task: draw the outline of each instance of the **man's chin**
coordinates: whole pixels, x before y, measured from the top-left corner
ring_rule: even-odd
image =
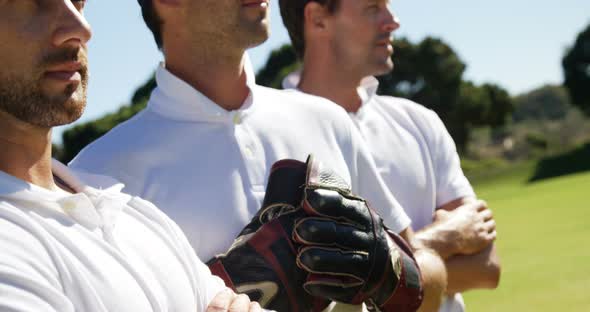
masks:
[[[42,128],[49,128],[69,124],[79,119],[84,111],[86,104],[86,79],[83,79],[81,84],[70,84],[64,88],[55,88],[48,84],[33,82],[21,79],[10,79],[0,79],[0,109],[20,121],[27,124]]]
[[[55,114],[54,119],[54,124],[51,126],[61,126],[65,125],[70,124],[80,119],[84,112],[86,107],[86,100],[70,99],[65,102],[61,109]]]
[[[83,92],[79,93],[77,92],[68,97],[60,97],[48,99],[46,101],[46,107],[42,110],[38,111],[38,116],[29,116],[29,122],[38,126],[45,127],[56,127],[70,124],[78,120],[82,115],[86,107],[86,97]]]
[[[262,27],[262,26],[257,29],[254,30],[250,33],[249,38],[251,39],[248,45],[248,48],[253,48],[262,44],[267,41],[270,35],[270,30],[266,27]]]
[[[385,62],[376,64],[375,65],[372,75],[375,76],[380,76],[388,74],[392,72],[394,68],[394,64],[391,62]]]

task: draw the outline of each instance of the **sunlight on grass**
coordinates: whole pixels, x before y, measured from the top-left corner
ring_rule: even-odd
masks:
[[[498,225],[498,239],[497,244],[502,262],[502,276],[499,289],[492,291],[474,291],[464,294],[469,311],[590,311],[590,297],[587,290],[590,285],[590,224],[588,217],[590,206],[586,197],[590,192],[590,173],[573,175],[529,184],[525,183],[531,172],[531,166],[524,166],[486,180],[479,181],[474,185],[480,198],[487,200],[495,215]]]

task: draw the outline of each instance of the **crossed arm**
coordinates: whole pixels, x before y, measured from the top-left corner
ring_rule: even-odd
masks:
[[[438,208],[435,214],[434,221],[431,225],[416,233],[415,240],[421,244],[436,251],[445,262],[448,276],[446,294],[452,294],[472,289],[492,289],[498,286],[500,275],[500,261],[497,255],[495,246],[493,242],[496,237],[496,226],[492,213],[485,202],[476,200],[472,198],[461,198],[450,202]]]
[[[492,289],[498,286],[500,275],[500,264],[493,241],[496,237],[496,226],[491,212],[483,201],[478,201],[472,198],[460,198],[438,208],[433,223],[415,234],[410,227],[400,234],[415,248],[415,255],[422,272],[424,292],[424,299],[420,311],[437,311],[440,305],[441,295],[457,293],[472,289]]]

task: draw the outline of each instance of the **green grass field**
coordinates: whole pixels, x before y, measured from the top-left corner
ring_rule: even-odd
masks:
[[[473,181],[479,197],[486,200],[494,212],[498,227],[498,238],[496,242],[502,262],[502,275],[499,288],[494,291],[472,291],[464,294],[468,311],[590,311],[590,173],[576,174],[527,184],[526,181],[532,172],[532,165],[524,164],[487,177],[475,177]]]

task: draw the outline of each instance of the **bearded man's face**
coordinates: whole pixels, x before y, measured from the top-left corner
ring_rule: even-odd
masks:
[[[91,37],[90,29],[82,14],[85,0],[0,0],[0,42],[4,43],[0,49],[0,109],[18,119],[32,125],[42,127],[51,127],[71,123],[80,117],[85,108],[88,77],[86,43]]]

